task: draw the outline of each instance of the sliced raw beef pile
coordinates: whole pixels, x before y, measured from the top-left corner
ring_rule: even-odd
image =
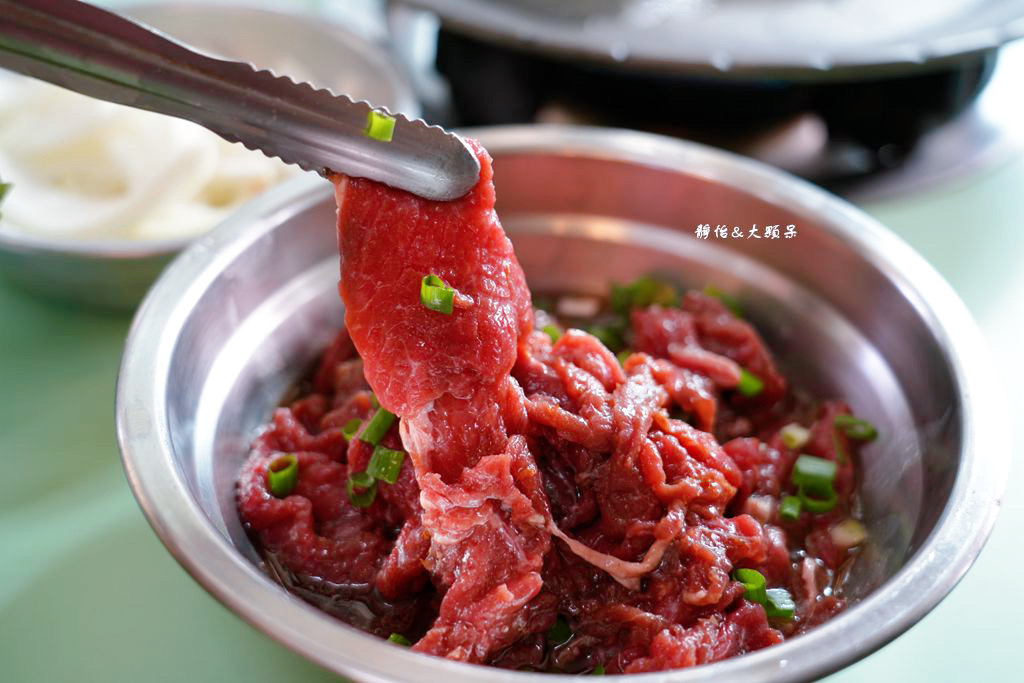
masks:
[[[815,407],[795,399],[757,332],[716,297],[690,291],[680,301],[653,303],[640,296],[620,313],[628,350],[618,356],[588,331],[560,328],[555,318],[533,310],[524,275],[495,213],[490,157],[473,142],[483,173],[471,193],[455,202],[436,203],[363,179],[335,177],[346,328],[326,353],[304,396],[276,413],[239,478],[241,516],[287,584],[344,619],[383,636],[401,632],[418,651],[459,660],[538,670],[636,672],[697,665],[765,647],[823,621],[845,605],[835,594],[835,578],[861,539],[851,518],[856,440],[836,427],[850,412],[841,402]],[[450,290],[450,307],[425,305],[422,290],[428,275]],[[298,475],[289,489],[271,491],[284,454],[295,454]],[[372,482],[378,458],[394,462],[394,470]],[[394,425],[378,418],[396,413]]]

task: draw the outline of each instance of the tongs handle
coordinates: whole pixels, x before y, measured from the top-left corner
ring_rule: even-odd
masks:
[[[374,179],[431,199],[449,200],[464,195],[479,179],[479,162],[463,140],[441,129],[396,113],[394,138],[387,143],[364,134],[371,106],[256,69],[248,64],[215,58],[196,52],[149,28],[108,11],[77,0],[0,0],[0,66],[97,98],[182,118],[201,124],[230,141],[238,142],[309,170],[332,171]]]

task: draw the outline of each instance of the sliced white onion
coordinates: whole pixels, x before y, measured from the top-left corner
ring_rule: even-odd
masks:
[[[776,505],[776,498],[765,495],[755,494],[749,496],[744,503],[742,512],[749,514],[763,524],[768,523],[773,517]]]
[[[848,518],[830,527],[830,535],[833,543],[837,548],[846,549],[862,544],[867,539],[867,531],[864,525],[858,520],[852,518]]]
[[[559,314],[569,317],[587,318],[592,317],[600,310],[601,301],[597,298],[593,297],[577,296],[562,296],[558,301],[556,307]]]
[[[810,439],[810,431],[797,423],[791,423],[784,426],[780,431],[780,435],[784,445],[791,450],[797,450],[803,447]]]
[[[199,126],[181,120],[94,100],[41,82],[7,76],[0,78],[0,178],[13,184],[0,215],[0,229],[63,239],[169,239],[191,236],[211,228],[238,205],[295,171],[278,161],[227,142]]]

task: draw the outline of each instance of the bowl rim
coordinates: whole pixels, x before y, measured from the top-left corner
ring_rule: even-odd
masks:
[[[995,522],[1009,469],[1008,433],[981,333],[956,293],[922,257],[878,222],[846,202],[806,182],[752,160],[697,144],[639,132],[582,127],[525,125],[470,130],[495,156],[540,152],[624,161],[724,182],[745,192],[819,217],[825,228],[862,258],[869,258],[912,301],[945,353],[945,360],[963,401],[961,457],[949,500],[931,533],[897,573],[874,592],[833,619],[790,641],[742,656],[694,668],[622,676],[623,682],[741,680],[754,677],[783,681],[805,680],[830,673],[878,649],[916,623],[949,593],[978,556]],[[249,204],[173,262],[144,300],[130,328],[118,379],[116,404],[117,434],[126,476],[140,507],[166,547],[201,585],[244,620],[291,649],[333,671],[371,681],[411,680],[562,681],[560,675],[508,671],[423,656],[348,627],[274,585],[217,530],[193,499],[173,458],[167,420],[166,379],[177,336],[195,302],[224,266],[288,215],[320,203],[331,194],[329,184],[309,178],[281,186]],[[856,620],[860,624],[854,638],[843,627]]]

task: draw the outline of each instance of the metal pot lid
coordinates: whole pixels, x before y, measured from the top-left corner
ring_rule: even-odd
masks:
[[[619,68],[670,71],[700,75],[812,78],[861,76],[881,69],[889,73],[915,69],[926,63],[995,48],[1012,39],[1024,36],[1024,0],[933,0],[927,3],[886,0],[559,0],[395,0],[437,13],[445,26],[456,31],[542,53],[585,59]]]

